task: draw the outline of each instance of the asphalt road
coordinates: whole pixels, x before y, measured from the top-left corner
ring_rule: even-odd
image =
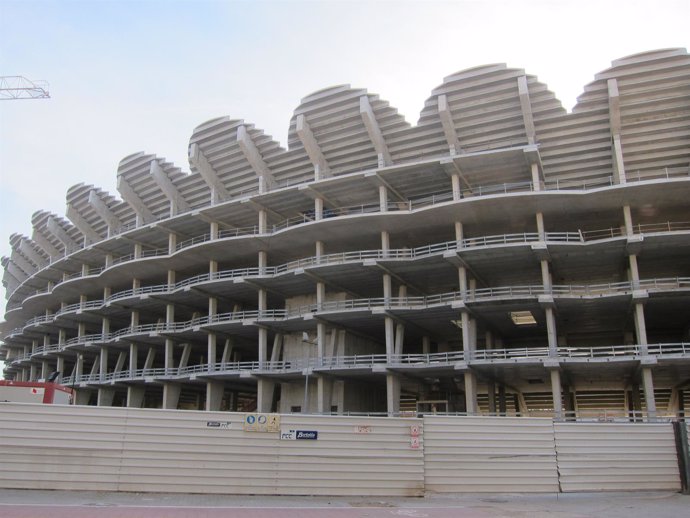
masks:
[[[0,490],[0,518],[95,518],[217,518],[221,517],[264,518],[298,517],[303,518],[386,518],[404,517],[417,518],[532,518],[551,517],[566,518],[601,517],[622,518],[671,518],[690,517],[690,496],[664,492],[597,493],[527,495],[523,494],[448,495],[433,495],[422,498],[398,498],[254,497],[211,495],[120,493],[68,491]]]

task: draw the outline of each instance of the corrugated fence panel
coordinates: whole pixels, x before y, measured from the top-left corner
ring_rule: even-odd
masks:
[[[0,408],[0,487],[9,488],[115,490],[124,442],[126,410],[100,407],[82,407],[1,403]]]
[[[242,430],[245,414],[233,413],[39,405],[0,404],[0,487],[58,489],[76,489],[241,494],[352,495],[408,496],[424,493],[423,441],[415,449],[411,445],[411,425],[417,425],[421,436],[421,420],[288,415],[281,418],[281,431],[298,430],[316,432],[315,440],[281,440],[278,432],[251,432]]]
[[[119,489],[129,491],[177,491],[203,493],[315,495],[423,495],[423,452],[410,448],[410,423],[415,420],[281,415],[281,431],[297,430],[318,432],[315,440],[280,440],[278,433],[243,432],[244,414],[164,411],[132,410],[128,416],[127,431]],[[229,428],[212,428],[207,426],[208,421],[230,422]],[[356,429],[366,429],[369,433],[356,433]]]
[[[424,416],[425,485],[428,492],[555,492],[559,490],[554,441],[553,424],[552,419],[492,417],[458,417]]]
[[[639,489],[680,490],[680,483],[674,434],[671,423],[554,423],[561,487],[563,492],[632,490]]]

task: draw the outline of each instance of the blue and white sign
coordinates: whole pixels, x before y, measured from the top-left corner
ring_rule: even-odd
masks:
[[[298,430],[285,430],[281,432],[280,440],[318,440],[318,431]]]

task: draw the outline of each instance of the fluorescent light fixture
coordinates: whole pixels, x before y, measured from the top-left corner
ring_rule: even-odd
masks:
[[[521,326],[528,325],[534,325],[537,323],[534,317],[530,311],[518,311],[516,312],[511,312],[510,315],[511,319],[515,325]]]

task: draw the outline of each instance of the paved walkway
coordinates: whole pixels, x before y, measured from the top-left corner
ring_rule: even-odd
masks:
[[[297,517],[302,518],[392,518],[399,517],[422,518],[538,518],[546,517],[571,518],[597,517],[628,518],[677,518],[690,516],[690,496],[666,492],[597,493],[528,495],[520,494],[448,495],[433,495],[422,498],[295,497],[254,497],[206,495],[125,493],[66,491],[0,490],[0,518],[33,518],[47,516],[54,518],[218,518],[222,517],[265,518]]]

